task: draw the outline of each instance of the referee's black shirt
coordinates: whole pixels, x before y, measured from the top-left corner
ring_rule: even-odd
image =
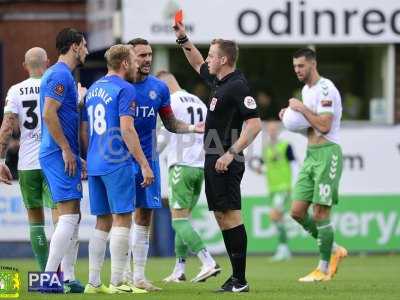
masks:
[[[243,121],[252,118],[258,118],[259,114],[255,100],[250,94],[250,90],[247,81],[242,73],[238,69],[219,80],[215,76],[210,74],[206,62],[200,67],[200,75],[207,85],[211,87],[211,95],[207,104],[208,110],[205,124],[204,141],[204,147],[206,155],[221,155],[225,152],[236,142],[240,135],[242,129]]]

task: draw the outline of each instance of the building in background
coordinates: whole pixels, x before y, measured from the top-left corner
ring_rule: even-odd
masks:
[[[87,27],[86,14],[86,1],[82,0],[71,0],[67,1],[53,0],[20,1],[6,0],[0,0],[0,95],[2,100],[0,102],[0,120],[2,119],[4,99],[7,91],[10,86],[25,79],[27,75],[22,66],[25,52],[30,48],[34,46],[45,48],[52,63],[54,63],[57,56],[55,45],[55,37],[60,30],[65,27],[74,27],[85,32]]]

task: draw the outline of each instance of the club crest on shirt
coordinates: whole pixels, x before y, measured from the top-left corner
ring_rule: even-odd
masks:
[[[250,96],[246,96],[244,99],[244,104],[246,108],[251,109],[256,109],[257,105],[255,100],[254,98]]]
[[[54,87],[54,91],[57,95],[62,96],[64,92],[65,89],[63,85],[61,84],[57,84],[55,88]]]
[[[330,100],[321,100],[321,106],[324,107],[332,107],[332,101]]]
[[[157,98],[157,94],[154,90],[150,90],[148,95],[151,100],[155,100]]]
[[[217,103],[218,99],[214,97],[214,99],[213,97],[210,103],[210,108],[209,106],[210,111],[214,111],[215,109],[215,107]]]

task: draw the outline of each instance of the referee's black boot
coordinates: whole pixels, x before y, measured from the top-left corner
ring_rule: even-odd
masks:
[[[240,283],[239,280],[231,276],[217,291],[218,292],[229,292],[238,293],[245,292],[249,292],[249,286],[247,282],[244,284]]]

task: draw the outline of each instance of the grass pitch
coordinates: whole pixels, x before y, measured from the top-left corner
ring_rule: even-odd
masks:
[[[18,268],[22,278],[22,290],[19,299],[84,299],[88,300],[123,299],[193,300],[220,299],[231,299],[235,297],[242,299],[288,299],[292,300],[305,299],[386,299],[400,299],[400,255],[387,255],[385,256],[357,256],[346,258],[342,265],[338,274],[332,281],[323,283],[298,283],[297,279],[311,271],[318,261],[318,257],[296,257],[289,262],[277,263],[271,263],[266,256],[252,256],[248,257],[247,278],[250,284],[251,293],[245,294],[218,294],[211,292],[216,288],[221,285],[230,274],[229,261],[224,257],[217,257],[217,261],[223,267],[223,272],[216,278],[212,278],[204,283],[193,284],[189,283],[175,284],[165,284],[160,281],[172,271],[174,259],[150,258],[147,269],[147,277],[164,290],[157,292],[142,295],[91,295],[77,294],[63,295],[32,293],[27,293],[27,273],[37,269],[33,259],[11,260],[0,260],[0,266],[10,266]],[[88,262],[85,258],[77,263],[77,277],[86,284],[88,273]],[[195,257],[188,260],[186,274],[189,279],[195,276],[199,270],[199,263]],[[109,278],[110,263],[109,258],[105,264],[102,276],[103,282],[108,284]]]

